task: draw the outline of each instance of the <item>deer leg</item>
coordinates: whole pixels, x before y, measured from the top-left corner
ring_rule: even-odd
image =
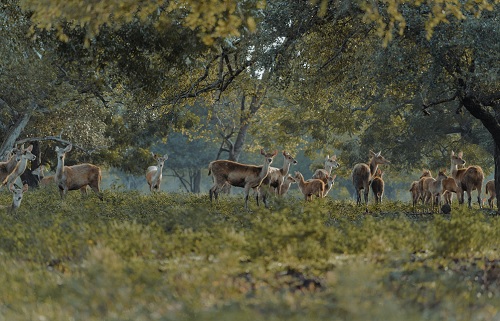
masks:
[[[477,198],[479,205],[480,208],[482,208],[481,197],[481,193],[482,189],[480,185],[478,189],[477,188],[478,193]]]
[[[471,208],[472,192],[468,190],[466,190],[467,195],[468,199],[468,207]]]

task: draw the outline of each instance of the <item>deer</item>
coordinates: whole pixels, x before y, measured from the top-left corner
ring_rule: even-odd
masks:
[[[452,203],[453,196],[452,192],[458,195],[459,191],[459,188],[454,178],[452,177],[447,177],[447,178],[443,180],[442,185],[443,183],[443,197],[445,201],[445,203],[451,205]]]
[[[296,171],[294,178],[298,185],[300,190],[305,197],[305,201],[311,201],[313,195],[314,195],[320,198],[323,198],[325,194],[325,186],[324,182],[320,179],[310,179],[305,181],[303,176],[300,172]]]
[[[28,160],[32,161],[36,159],[36,156],[31,153],[33,148],[33,145],[29,145],[25,150],[24,147],[21,147],[20,158],[19,156],[20,160],[17,163],[14,169],[2,182],[2,187],[7,185],[8,186],[9,186],[14,183],[17,179],[19,177],[23,174],[26,169]]]
[[[325,190],[323,196],[324,197],[326,197],[329,192],[332,188],[334,184],[334,181],[337,176],[335,173],[333,176],[328,176],[326,180],[327,181],[325,185]]]
[[[284,181],[285,177],[288,175],[291,164],[295,165],[298,163],[288,152],[284,151],[281,153],[284,157],[283,168],[278,168],[270,166],[268,175],[263,180],[260,188],[255,188],[259,190],[256,197],[258,198],[261,197],[266,205],[267,203],[267,198],[268,190],[271,189],[273,190],[275,195],[282,195],[281,191]]]
[[[448,177],[443,169],[441,172],[440,170],[436,179],[432,178],[429,179],[428,189],[427,192],[426,199],[424,203],[428,203],[428,198],[430,198],[431,204],[432,212],[434,211],[434,207],[436,204],[439,205],[441,204],[441,196],[443,192],[443,179],[444,181]]]
[[[0,208],[2,208],[6,209],[8,213],[13,213],[20,207],[23,196],[23,194],[29,189],[28,184],[24,184],[23,187],[18,187],[18,186],[14,184],[9,184],[9,189],[13,195],[13,200],[11,205],[10,206],[6,205],[0,205]]]
[[[430,170],[428,170],[424,169],[421,176],[420,176],[418,181],[416,181],[412,182],[410,190],[411,194],[412,192],[413,209],[415,212],[415,208],[418,203],[419,199],[420,200],[424,201],[423,183],[423,179],[427,177],[432,177],[432,174]]]
[[[162,173],[164,165],[164,162],[168,159],[168,155],[166,154],[162,156],[156,155],[158,154],[150,153],[157,162],[157,166],[150,166],[147,168],[146,175],[146,179],[150,189],[150,192],[158,192],[160,189],[162,178]]]
[[[352,181],[356,191],[357,205],[361,205],[361,190],[364,190],[364,195],[365,205],[368,206],[368,196],[369,192],[370,184],[379,166],[377,165],[390,164],[390,161],[384,158],[381,154],[381,152],[375,153],[371,150],[370,152],[371,159],[369,164],[361,163],[356,164],[353,169],[352,174]]]
[[[208,170],[208,174],[213,176],[214,185],[210,188],[209,193],[210,200],[214,199],[217,200],[220,189],[222,189],[225,184],[228,184],[232,186],[244,188],[245,200],[245,209],[248,209],[248,199],[250,190],[260,187],[263,181],[268,175],[270,166],[274,158],[278,153],[276,149],[273,153],[266,153],[262,148],[260,152],[264,159],[264,163],[263,166],[250,165],[227,160],[216,160],[209,163]],[[259,205],[258,196],[257,198],[257,205]]]
[[[384,191],[384,181],[382,177],[383,173],[380,168],[379,168],[375,174],[371,183],[372,192],[373,192],[376,204],[381,203]]]
[[[285,177],[285,178],[283,183],[281,187],[280,194],[281,195],[285,195],[291,186],[291,184],[296,183],[295,179],[289,174]]]
[[[485,192],[488,196],[489,193],[490,197],[488,199],[488,203],[491,209],[493,209],[493,201],[496,197],[495,180],[490,180],[486,183]]]
[[[87,163],[70,166],[66,166],[64,165],[66,153],[72,150],[72,143],[63,148],[57,147],[55,148],[57,155],[57,166],[54,180],[59,189],[61,199],[64,199],[69,190],[81,190],[87,186],[89,186],[94,191],[101,201],[104,199],[100,190],[100,185],[102,177],[100,168],[95,165]]]
[[[327,179],[331,174],[333,168],[337,168],[341,165],[337,162],[337,157],[338,156],[334,155],[330,158],[328,154],[325,158],[324,169],[317,169],[314,173],[312,177],[314,179],[321,179],[326,184],[328,184]]]
[[[0,181],[4,181],[8,175],[12,173],[12,172],[16,167],[18,163],[21,159],[21,149],[15,148],[11,151],[11,152],[9,156],[10,157],[7,161],[3,162],[0,162]]]
[[[456,156],[452,150],[450,157],[451,161],[451,175],[456,181],[458,188],[458,192],[457,194],[460,204],[464,204],[464,192],[466,192],[468,197],[468,205],[471,209],[472,190],[477,190],[478,194],[477,198],[480,208],[482,208],[481,196],[482,186],[484,178],[484,174],[482,168],[479,166],[470,166],[466,168],[458,168],[458,166],[465,165],[466,161],[462,159],[463,155],[463,152],[459,152]]]

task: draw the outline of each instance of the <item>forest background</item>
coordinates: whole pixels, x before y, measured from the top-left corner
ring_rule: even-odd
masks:
[[[2,155],[17,143],[34,144],[37,159],[31,166],[46,165],[53,171],[56,165],[55,146],[71,142],[76,147],[67,158],[67,164],[91,162],[105,168],[106,187],[145,189],[145,169],[154,163],[150,153],[168,154],[167,173],[174,176],[165,178],[164,189],[204,192],[211,182],[205,175],[208,162],[219,158],[257,164],[259,148],[286,150],[297,156],[299,170],[306,176],[320,166],[327,154],[337,154],[340,164],[334,197],[349,198],[353,193],[349,178],[350,170],[355,163],[368,161],[368,150],[379,151],[393,163],[384,169],[389,198],[401,199],[423,168],[437,169],[448,168],[450,152],[462,150],[468,163],[480,165],[488,176],[500,182],[500,40],[499,1],[452,1],[432,0],[409,3],[402,1],[234,1],[65,1],[3,0],[0,9],[0,151]],[[275,166],[281,166],[281,159],[276,157]]]

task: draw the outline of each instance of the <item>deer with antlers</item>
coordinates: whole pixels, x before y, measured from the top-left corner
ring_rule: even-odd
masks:
[[[450,157],[451,161],[451,175],[455,180],[458,187],[458,191],[457,195],[459,200],[459,203],[464,204],[464,192],[466,192],[468,197],[468,204],[469,208],[471,207],[472,191],[477,189],[478,193],[477,197],[480,208],[482,207],[481,196],[482,186],[484,178],[484,174],[482,168],[478,166],[470,166],[466,168],[458,168],[458,166],[465,166],[466,161],[462,159],[464,153],[460,152],[456,155],[452,150]]]
[[[161,183],[162,179],[162,173],[164,165],[164,162],[168,159],[168,155],[166,154],[162,156],[156,155],[158,154],[151,153],[154,159],[156,160],[157,164],[156,166],[150,166],[147,168],[146,175],[146,179],[149,186],[151,192],[156,192],[160,190]]]
[[[267,177],[271,163],[278,152],[276,150],[272,153],[266,153],[262,148],[260,153],[264,158],[264,162],[263,166],[249,165],[227,160],[218,160],[210,162],[208,167],[209,171],[208,174],[213,176],[214,183],[209,192],[211,202],[214,197],[217,201],[219,192],[223,187],[224,185],[228,184],[232,186],[244,188],[245,200],[245,208],[248,209],[248,199],[250,190],[258,188],[261,186],[263,180]],[[259,205],[258,200],[257,196],[257,205]]]
[[[368,196],[371,182],[378,168],[378,165],[387,164],[391,163],[381,155],[381,152],[375,153],[371,150],[370,152],[371,159],[369,164],[361,163],[355,165],[352,172],[352,180],[354,187],[356,191],[357,205],[361,205],[361,190],[364,190],[364,195],[365,205],[368,206]]]
[[[66,153],[72,150],[72,146],[71,144],[63,148],[57,147],[55,148],[57,155],[57,162],[58,160],[55,176],[55,182],[59,189],[61,197],[63,200],[69,190],[80,190],[84,187],[89,186],[96,194],[102,202],[103,198],[100,188],[101,177],[101,171],[99,167],[95,165],[86,163],[70,166],[66,166],[64,165]]]

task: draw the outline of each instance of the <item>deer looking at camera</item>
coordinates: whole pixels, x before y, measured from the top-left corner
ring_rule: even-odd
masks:
[[[34,145],[30,145],[25,149],[21,147],[19,156],[19,160],[16,165],[12,172],[3,180],[2,185],[3,186],[7,185],[8,187],[12,184],[14,184],[18,177],[19,177],[23,174],[26,169],[28,160],[32,161],[36,159],[36,156],[31,153]]]
[[[331,175],[332,171],[333,168],[337,168],[341,165],[337,162],[337,156],[335,155],[334,154],[331,158],[328,154],[325,158],[324,169],[317,169],[314,173],[312,177],[314,179],[321,179],[326,184],[328,184],[327,179]]]
[[[0,162],[0,181],[2,182],[6,179],[8,175],[12,173],[21,159],[21,153],[22,153],[21,149],[15,148],[13,150],[9,152],[7,156],[8,160],[6,161]]]
[[[291,164],[295,165],[298,163],[288,152],[284,151],[282,153],[284,159],[282,168],[278,168],[270,166],[268,174],[263,180],[261,185],[258,189],[256,198],[262,198],[263,202],[267,207],[267,199],[269,190],[273,190],[275,195],[284,195],[281,191],[286,177],[287,177]]]
[[[298,185],[300,190],[305,197],[305,201],[311,201],[313,195],[322,198],[325,196],[325,185],[323,181],[319,179],[310,179],[306,181],[301,173],[297,171],[294,177]]]
[[[244,188],[245,200],[245,208],[248,209],[248,201],[249,193],[252,188],[259,188],[269,172],[270,165],[278,152],[276,150],[272,153],[266,153],[262,148],[260,153],[264,158],[264,165],[260,166],[243,164],[227,160],[218,160],[210,162],[208,175],[213,175],[214,184],[209,191],[210,200],[212,201],[212,198],[218,199],[219,192],[226,183],[232,186]],[[258,198],[257,199],[257,205],[259,205]]]
[[[23,196],[23,195],[28,189],[28,184],[24,184],[23,187],[19,187],[15,184],[11,184],[10,186],[9,184],[9,189],[13,195],[13,200],[11,205],[10,206],[6,205],[1,205],[0,208],[8,209],[7,210],[8,213],[12,213],[14,212],[20,207]]]
[[[291,186],[291,184],[296,183],[295,179],[289,174],[285,177],[285,178],[281,188],[280,195],[285,195],[288,191]]]
[[[369,164],[361,163],[355,165],[352,172],[352,181],[356,191],[357,205],[361,205],[361,190],[364,190],[364,195],[365,205],[368,206],[368,196],[371,182],[378,168],[378,165],[386,164],[390,164],[390,161],[386,160],[381,154],[381,152],[375,153],[371,150],[370,153],[371,159]]]
[[[466,168],[459,168],[457,167],[465,165],[466,161],[462,159],[464,153],[460,152],[456,155],[452,150],[450,158],[451,160],[451,175],[456,181],[458,187],[458,191],[457,195],[460,204],[464,204],[464,192],[466,192],[468,197],[468,204],[469,208],[471,207],[472,191],[477,189],[478,193],[477,197],[480,208],[482,207],[481,198],[482,185],[484,178],[484,174],[482,168],[478,166],[470,166]]]
[[[77,190],[87,186],[88,185],[96,194],[102,202],[103,198],[100,189],[101,175],[101,171],[99,167],[92,164],[87,163],[70,166],[65,166],[64,164],[66,153],[72,150],[72,146],[71,144],[63,148],[56,147],[55,149],[57,154],[57,162],[58,160],[55,176],[55,182],[59,189],[61,197],[63,200],[69,190]]]
[[[151,153],[153,157],[157,162],[157,166],[150,166],[147,168],[146,175],[146,179],[149,186],[151,192],[156,192],[160,190],[161,183],[162,179],[162,173],[164,165],[164,162],[168,159],[168,155],[166,154],[162,156],[157,155],[153,153]]]

